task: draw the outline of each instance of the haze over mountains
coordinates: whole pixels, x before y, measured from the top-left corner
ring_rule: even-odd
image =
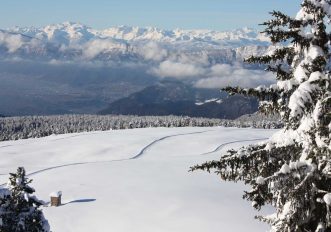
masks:
[[[263,54],[273,49],[265,36],[251,29],[246,28],[225,32],[221,32],[206,30],[164,30],[150,27],[144,28],[124,26],[114,27],[103,30],[97,30],[78,23],[66,23],[51,25],[39,28],[30,27],[22,28],[17,27],[0,31],[0,78],[2,89],[0,96],[0,114],[11,115],[72,113],[95,113],[107,108],[108,104],[135,93],[164,79],[176,79],[191,87],[217,89],[229,85],[253,86],[272,83],[273,76],[266,73],[260,68],[242,63],[244,58],[254,54]]]

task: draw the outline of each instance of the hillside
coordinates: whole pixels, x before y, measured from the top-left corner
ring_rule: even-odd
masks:
[[[221,118],[228,119],[234,119],[242,115],[256,112],[258,108],[258,104],[256,100],[252,98],[248,98],[241,96],[234,96],[228,97],[226,93],[221,93],[217,90],[203,89],[194,88],[179,82],[164,82],[146,88],[125,98],[116,101],[112,103],[104,110],[99,113],[104,114],[140,115],[180,115],[194,117]]]
[[[246,231],[266,231],[268,226],[253,219],[255,212],[248,202],[238,200],[243,193],[244,187],[241,183],[236,185],[222,182],[205,173],[188,173],[189,167],[209,159],[219,158],[219,154],[232,147],[236,147],[268,138],[275,131],[254,129],[214,128],[149,128],[141,129],[85,133],[55,136],[38,139],[0,142],[1,159],[3,164],[0,168],[0,184],[7,181],[7,173],[15,171],[18,166],[24,165],[33,180],[32,186],[36,189],[36,195],[48,203],[50,192],[63,191],[62,207],[43,207],[43,211],[51,226],[51,231],[72,232],[70,231],[88,232],[92,231],[99,232],[107,231],[126,232],[177,232],[190,231],[194,232],[211,231],[221,227],[223,231],[239,232]],[[239,217],[242,223],[236,223]]]

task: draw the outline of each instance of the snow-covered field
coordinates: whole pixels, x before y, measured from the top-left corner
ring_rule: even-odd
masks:
[[[44,207],[44,212],[53,232],[92,232],[106,231],[123,232],[191,232],[228,231],[232,232],[251,231],[266,231],[268,227],[254,219],[255,212],[247,201],[241,199],[245,186],[238,184],[221,182],[217,176],[202,172],[188,173],[189,167],[207,160],[217,159],[227,149],[251,143],[256,143],[262,139],[270,137],[274,130],[220,128],[154,128],[73,134],[54,136],[43,138],[4,142],[0,142],[0,182],[5,183],[8,177],[7,173],[15,171],[18,166],[24,166],[32,179],[38,198],[49,202],[49,193],[60,190],[63,192],[63,205],[59,207]]]

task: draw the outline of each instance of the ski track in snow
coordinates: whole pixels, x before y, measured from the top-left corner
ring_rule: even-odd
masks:
[[[97,163],[101,163],[114,162],[127,161],[131,159],[131,158],[127,159],[120,159],[116,160],[102,161],[82,162],[67,164],[55,166],[47,168],[42,169],[28,174],[27,176],[31,176],[47,171],[64,167],[80,165],[89,164]]]
[[[216,152],[222,150],[225,146],[236,143],[243,142],[258,141],[266,140],[269,138],[258,138],[254,139],[244,140],[240,140],[224,143],[220,145],[212,151],[201,154],[199,155],[208,155]]]
[[[144,147],[143,147],[139,153],[130,158],[124,159],[113,160],[105,161],[101,161],[81,162],[74,163],[59,165],[42,169],[27,174],[27,176],[32,176],[41,173],[51,170],[66,167],[79,165],[83,165],[97,163],[104,163],[117,162],[133,160],[140,158],[147,150],[157,143],[166,139],[175,137],[188,135],[206,133],[215,130],[205,130],[205,131],[186,133],[178,134],[165,136],[161,138],[155,140]],[[82,134],[84,135],[76,135],[70,136],[63,138],[52,140],[50,141],[56,141],[66,139],[68,139],[81,136],[86,136],[86,134]],[[9,145],[7,146],[0,147],[0,148],[12,146],[14,145]],[[6,184],[5,183],[0,185],[0,186],[4,186]]]
[[[139,153],[130,158],[113,160],[103,161],[102,161],[80,162],[67,164],[59,165],[42,169],[27,174],[27,176],[31,176],[39,174],[48,171],[56,169],[61,168],[72,166],[91,164],[104,163],[119,162],[126,161],[135,160],[143,156],[147,150],[149,150],[151,147],[160,142],[170,138],[195,134],[200,134],[209,132],[215,130],[206,130],[204,131],[194,132],[178,134],[165,136],[155,140],[144,147],[143,147]],[[214,153],[221,150],[226,146],[232,144],[242,142],[254,141],[265,140],[269,138],[255,138],[257,139],[243,140],[238,140],[225,143],[224,143],[220,145],[212,151],[200,154],[198,155],[206,155]],[[56,141],[65,139],[69,139],[75,137],[82,136],[86,136],[84,135],[75,135],[69,137],[58,139],[53,140],[51,141]],[[6,183],[0,185],[2,187],[6,185]],[[7,145],[9,146],[5,146],[3,147],[14,146],[12,145]],[[1,175],[7,175],[5,174],[0,174]]]
[[[60,138],[52,140],[53,141],[59,141],[73,138],[78,137],[87,136],[95,134],[98,134],[102,132],[109,132],[113,130],[109,130],[107,131],[103,131],[87,132],[81,132],[85,134],[78,134],[72,135],[62,138]],[[80,132],[76,132],[74,133],[78,133]]]
[[[105,131],[98,131],[94,132],[81,132],[81,134],[71,135],[73,133],[63,134],[52,134],[55,135],[70,135],[66,137],[57,139],[49,140],[51,142],[63,140],[70,139],[72,138],[85,136],[93,134],[97,134],[101,132],[107,132]],[[13,144],[8,145],[0,146],[0,149],[8,147],[17,146],[22,146],[27,144],[23,143],[22,144],[18,144],[12,145]],[[49,136],[44,137],[28,138],[31,139],[39,139],[49,137],[53,135],[49,135]],[[7,141],[0,141],[1,142],[9,142]],[[14,141],[19,141],[17,140],[11,140]],[[85,133],[87,134],[82,134]]]
[[[199,134],[209,132],[215,130],[207,130],[205,131],[195,132],[179,134],[165,136],[156,140],[155,140],[144,147],[142,149],[138,154],[130,158],[125,159],[121,159],[104,161],[98,161],[84,162],[80,162],[68,164],[60,165],[42,169],[28,174],[27,176],[31,176],[34,175],[47,171],[64,167],[80,165],[89,164],[117,162],[126,161],[137,159],[141,157],[147,150],[157,143],[166,139],[175,137],[180,136],[182,136],[194,134]],[[77,134],[76,136],[66,137],[68,138],[77,137]]]
[[[14,145],[4,145],[6,146],[1,146],[0,149],[3,148],[10,147]]]
[[[140,157],[150,148],[157,143],[167,139],[170,138],[181,136],[196,134],[200,134],[205,133],[212,131],[215,131],[213,130],[207,130],[205,131],[195,132],[179,134],[166,136],[156,140],[144,147],[138,154],[131,158],[129,159],[136,159]]]

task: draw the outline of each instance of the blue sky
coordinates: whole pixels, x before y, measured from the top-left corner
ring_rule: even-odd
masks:
[[[168,29],[180,28],[187,29],[203,29],[226,30],[244,27],[244,26],[255,27],[269,17],[267,13],[274,9],[280,10],[292,15],[296,13],[302,0],[2,0],[0,10],[0,28],[7,28],[15,26],[40,26],[67,21],[80,22],[95,28],[101,29],[113,26],[121,25],[144,26],[153,26]]]

